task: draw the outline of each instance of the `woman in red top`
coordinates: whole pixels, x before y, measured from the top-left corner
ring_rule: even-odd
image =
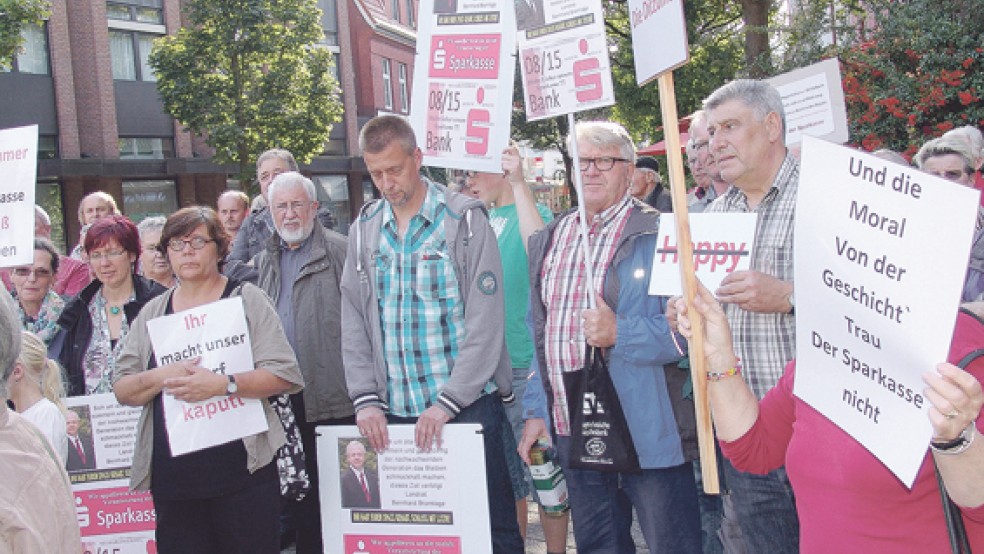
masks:
[[[794,395],[795,361],[791,362],[779,382],[759,403],[738,372],[730,331],[724,312],[711,293],[701,286],[695,305],[705,320],[705,350],[710,378],[707,386],[715,427],[724,453],[738,469],[761,474],[785,465],[794,491],[801,529],[800,552],[933,553],[951,551],[937,482],[930,455],[934,457],[951,498],[961,509],[972,549],[984,551],[984,438],[978,436],[984,427],[980,413],[984,398],[979,380],[984,379],[984,358],[979,358],[964,371],[947,362],[924,374],[934,444],[948,442],[963,436],[974,439],[966,449],[957,448],[948,453],[928,452],[910,491],[871,453],[823,415]],[[960,313],[949,357],[951,363],[984,346],[984,325],[972,315]],[[680,332],[688,338],[692,335],[684,301],[677,301]]]

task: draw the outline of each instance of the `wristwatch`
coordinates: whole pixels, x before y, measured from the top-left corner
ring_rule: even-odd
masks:
[[[228,375],[228,383],[226,387],[226,392],[227,396],[235,395],[238,391],[238,385],[233,375]]]
[[[968,449],[973,442],[976,432],[975,422],[972,421],[960,434],[958,437],[952,440],[943,442],[931,442],[930,447],[935,453],[950,455],[958,454]]]

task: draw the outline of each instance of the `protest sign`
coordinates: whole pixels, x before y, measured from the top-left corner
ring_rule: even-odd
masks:
[[[797,369],[794,393],[852,436],[876,456],[908,487],[912,484],[925,455],[932,432],[921,374],[946,360],[967,265],[978,202],[977,191],[859,151],[805,137],[795,220],[795,291],[797,322]]]
[[[694,269],[698,278],[709,290],[714,291],[728,274],[749,269],[751,254],[753,248],[757,213],[697,213],[689,215],[694,257]],[[678,296],[684,294],[681,282],[676,220],[673,214],[660,214],[656,253],[654,257],[649,290],[650,295]]]
[[[0,174],[4,175],[0,189],[0,267],[6,267],[32,264],[34,257],[33,241],[34,237],[34,215],[38,138],[38,125],[31,125],[22,127],[0,130]]]
[[[689,58],[689,48],[682,0],[629,0],[628,5],[632,36],[633,53],[637,85],[642,86],[664,72],[685,64]]]
[[[839,62],[836,57],[771,78],[767,80],[781,95],[785,113],[786,145],[790,146],[801,143],[803,136],[811,136],[838,143],[844,143],[848,141],[849,132],[845,100],[841,83]]]
[[[158,367],[192,358],[201,357],[200,365],[222,375],[230,375],[253,370],[254,366],[249,332],[241,297],[232,297],[170,315],[158,317],[149,321],[147,325]],[[245,399],[235,395],[218,397],[192,403],[181,401],[166,393],[162,397],[171,453],[175,456],[229,442],[266,431],[268,427],[260,399]]]
[[[516,39],[514,13],[511,3],[493,3],[477,0],[460,0],[450,7],[446,1],[422,0],[419,6],[419,18],[411,110],[411,124],[420,138],[425,165],[491,172],[501,172],[501,152],[508,145],[514,80]]]
[[[155,533],[156,517],[152,497],[148,491],[129,491],[130,468],[135,444],[137,425],[142,408],[121,406],[112,393],[64,398],[65,405],[79,416],[78,437],[82,444],[83,460],[81,465],[69,458],[69,472],[81,534],[83,554],[111,553],[120,554],[143,554],[156,551]],[[70,442],[69,449],[75,448]]]
[[[517,27],[519,31],[519,52],[527,118],[531,121],[611,105],[615,102],[601,2],[597,0],[535,0],[532,4],[537,6],[538,17],[517,17]],[[516,1],[517,10],[527,1]]]
[[[316,428],[323,538],[326,552],[345,554],[478,554],[492,553],[485,473],[484,448],[480,424],[448,424],[442,428],[442,447],[428,452],[419,451],[414,444],[414,425],[387,425],[391,446],[383,452],[374,452],[355,426],[325,426]]]

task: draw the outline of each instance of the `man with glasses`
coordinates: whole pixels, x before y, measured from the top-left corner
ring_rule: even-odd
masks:
[[[482,425],[493,554],[523,553],[503,444],[506,420],[500,396],[511,401],[512,371],[506,347],[501,263],[495,237],[481,202],[453,192],[420,176],[423,156],[412,128],[405,119],[391,114],[372,118],[363,128],[358,139],[369,174],[384,198],[364,205],[350,232],[349,249],[342,279],[343,353],[349,394],[355,405],[358,428],[378,453],[389,447],[388,423],[413,424],[416,446],[426,451],[440,445],[445,424],[478,423]]]
[[[696,186],[688,194],[688,210],[694,213],[704,211],[711,202],[726,192],[730,185],[722,180],[715,159],[710,153],[706,113],[702,110],[698,110],[692,117],[689,132],[689,138],[686,149],[688,166]]]
[[[272,149],[264,152],[257,158],[257,180],[261,190],[262,205],[250,212],[240,227],[226,260],[246,264],[252,262],[254,257],[264,249],[267,242],[275,231],[273,219],[267,205],[269,201],[267,194],[270,184],[277,175],[290,171],[299,172],[297,162],[289,151],[281,149]],[[326,206],[321,206],[317,214],[319,221],[328,229],[335,228],[335,220]]]
[[[579,553],[635,553],[636,549],[630,532],[634,509],[650,552],[701,553],[701,540],[697,496],[692,467],[693,445],[685,445],[674,409],[683,414],[682,384],[687,374],[671,365],[681,358],[680,342],[664,317],[667,298],[647,294],[660,213],[627,193],[635,167],[634,142],[622,126],[608,122],[581,122],[575,128],[583,190],[581,199],[586,217],[587,245],[582,237],[580,214],[576,209],[566,213],[529,238],[529,253],[536,356],[553,427],[548,433],[545,418],[528,418],[519,449],[525,453],[537,438],[553,436],[568,487],[575,539]],[[584,367],[586,344],[603,350],[637,453],[641,471],[618,473],[573,468],[569,409],[571,401],[564,387],[563,374]],[[588,281],[586,265],[591,268],[592,280]]]
[[[318,204],[313,182],[296,172],[285,172],[276,176],[268,187],[267,195],[276,233],[268,239],[265,249],[255,258],[259,276],[258,285],[273,299],[286,336],[296,355],[305,383],[304,391],[291,396],[291,402],[301,433],[312,488],[303,500],[289,505],[285,510],[293,516],[298,554],[322,553],[321,527],[315,427],[321,425],[350,425],[355,423],[354,410],[347,393],[341,350],[341,305],[340,280],[345,261],[347,242],[345,237],[324,227],[317,219]]]

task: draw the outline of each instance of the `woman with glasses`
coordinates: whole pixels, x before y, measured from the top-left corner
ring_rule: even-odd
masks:
[[[137,227],[139,233],[142,250],[139,263],[139,274],[152,280],[167,288],[174,286],[176,281],[163,249],[158,248],[163,228],[166,222],[166,218],[162,216],[144,218]]]
[[[165,290],[160,284],[135,274],[135,266],[141,250],[137,227],[127,218],[120,215],[110,215],[97,220],[87,231],[83,243],[85,255],[95,279],[68,304],[58,321],[61,331],[51,346],[52,356],[57,358],[66,371],[69,396],[74,396],[112,392],[111,378],[116,368],[116,360],[133,321],[145,303]]]
[[[46,346],[51,344],[59,329],[57,322],[65,306],[64,301],[52,288],[59,266],[60,258],[54,246],[48,239],[36,238],[34,242],[34,260],[32,265],[14,268],[11,272],[10,278],[14,287],[14,297],[17,302],[19,315],[23,329],[36,334],[43,340]]]
[[[137,319],[120,355],[119,370],[114,377],[114,390],[120,403],[143,407],[132,464],[131,487],[152,492],[157,517],[156,538],[160,552],[205,553],[279,553],[280,488],[274,454],[285,442],[284,427],[265,399],[275,395],[299,392],[304,384],[296,359],[284,334],[277,313],[269,298],[258,287],[223,276],[220,266],[229,249],[229,238],[214,210],[206,207],[185,207],[169,217],[163,229],[160,245],[178,278],[178,285],[147,304]],[[147,328],[147,321],[237,296],[241,299],[247,322],[254,366],[250,369],[225,376],[200,366],[201,358],[187,358],[158,367]],[[187,403],[231,396],[261,399],[269,430],[256,435],[173,457],[164,418],[163,393]]]

